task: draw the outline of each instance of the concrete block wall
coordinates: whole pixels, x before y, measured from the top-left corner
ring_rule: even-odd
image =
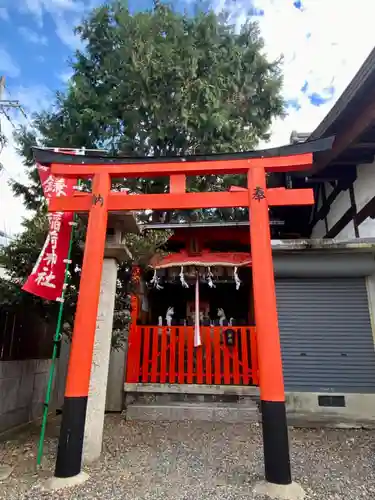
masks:
[[[357,177],[353,185],[355,201],[358,213],[375,195],[375,161],[370,164],[361,164],[357,165]],[[341,218],[351,206],[350,199],[349,190],[341,192],[333,202],[327,215],[328,230],[330,230]],[[375,219],[368,218],[359,225],[359,238],[365,238],[375,237]],[[351,220],[335,238],[339,240],[350,239],[355,239],[354,224]],[[311,238],[323,238],[326,233],[325,223],[323,219],[316,223],[313,229]],[[326,196],[328,197],[333,188],[328,182],[325,185]],[[317,202],[319,208],[321,205],[321,196]]]
[[[49,376],[50,360],[25,360],[23,361],[0,361],[0,432],[1,432],[36,419],[42,415],[44,400]]]

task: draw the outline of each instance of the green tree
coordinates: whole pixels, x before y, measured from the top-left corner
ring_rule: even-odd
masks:
[[[21,127],[16,134],[16,139],[26,167],[29,180],[27,187],[15,181],[11,183],[15,195],[22,197],[26,208],[34,210],[36,215],[25,227],[24,233],[0,253],[0,262],[8,271],[10,281],[0,283],[0,299],[14,304],[39,299],[27,297],[18,290],[32,269],[45,237],[47,228],[45,203],[31,149],[35,145],[50,147],[103,148],[114,154],[138,156],[172,156],[249,150],[255,148],[259,141],[267,138],[271,120],[283,113],[283,103],[280,92],[282,82],[279,61],[268,61],[262,51],[263,43],[256,23],[249,19],[238,34],[225,15],[218,15],[213,12],[198,12],[192,16],[174,11],[172,7],[156,1],[152,10],[132,15],[124,2],[117,2],[95,9],[76,29],[85,49],[77,51],[71,61],[73,75],[65,91],[57,93],[53,106],[34,115],[31,127]],[[242,178],[204,176],[190,181],[189,190],[219,190],[230,184],[242,182]],[[119,184],[141,192],[165,192],[166,179],[118,179]],[[128,245],[133,247],[134,260],[142,260],[162,245],[162,241],[155,242],[150,236],[130,239]],[[67,324],[69,328],[74,311],[79,275],[74,275],[67,303]],[[179,215],[209,218],[242,216],[237,212],[209,210]],[[79,263],[81,255],[79,240],[74,249],[73,261]],[[39,301],[39,305],[46,315],[52,306]],[[119,303],[127,299],[120,292]],[[122,267],[126,272],[129,262]]]
[[[31,189],[26,190],[18,183],[13,184],[14,192],[24,196],[27,207],[36,208],[40,202],[41,192],[30,149],[37,141],[44,146],[104,148],[115,154],[168,156],[251,150],[256,147],[259,140],[267,138],[271,119],[283,113],[283,102],[280,94],[281,76],[279,61],[268,61],[262,51],[263,43],[257,24],[248,19],[238,34],[225,16],[209,12],[198,12],[193,16],[175,12],[172,7],[156,1],[152,10],[132,15],[124,2],[118,2],[95,9],[76,29],[84,44],[84,50],[77,51],[71,63],[74,73],[66,91],[57,93],[53,108],[36,114],[34,118],[34,130],[23,128],[16,134],[19,146],[29,170]],[[215,176],[204,176],[192,182],[190,189],[206,190],[221,189],[229,183],[240,181],[229,178],[219,182]],[[159,179],[137,179],[127,184],[130,188],[144,192],[164,192],[166,181]],[[212,210],[205,215],[212,217]]]
[[[6,246],[0,248],[0,265],[6,272],[6,278],[0,280],[0,302],[2,311],[15,312],[20,309],[27,309],[32,310],[47,324],[55,324],[59,303],[44,300],[34,295],[22,291],[22,286],[30,274],[43,246],[48,230],[48,222],[44,211],[40,211],[32,218],[23,222],[23,231]],[[76,296],[76,291],[79,284],[79,275],[73,271],[82,260],[80,247],[76,238],[72,253],[73,264],[64,304],[64,314],[67,324],[72,323],[75,308]]]
[[[42,248],[48,231],[48,223],[44,211],[23,223],[24,231],[11,241],[7,246],[0,248],[0,267],[6,270],[6,279],[0,279],[0,304],[3,311],[13,312],[19,309],[31,309],[48,324],[55,324],[59,303],[47,301],[21,290],[22,286],[30,274]],[[130,281],[132,264],[136,263],[142,267],[147,266],[149,260],[152,255],[163,252],[163,246],[170,236],[172,232],[161,232],[153,231],[139,235],[130,233],[125,235],[124,242],[130,251],[128,259],[119,264],[115,303],[113,347],[116,348],[121,346],[125,338],[130,317],[129,294],[132,290]],[[82,245],[84,238],[85,227],[82,221],[79,222],[73,242],[71,258],[72,262],[70,268],[68,286],[65,292],[64,303],[64,332],[70,337],[72,329],[80,277],[80,267],[82,263]]]

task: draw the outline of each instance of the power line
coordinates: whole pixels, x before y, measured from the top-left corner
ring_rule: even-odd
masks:
[[[12,126],[14,128],[16,128],[12,120],[10,113],[14,110],[20,111],[23,116],[27,119],[26,114],[18,100],[10,99],[4,99],[5,83],[5,76],[0,76],[0,155],[7,144],[7,140],[5,135],[2,131],[2,117],[5,117]],[[19,175],[17,175],[18,179],[17,181],[14,177],[1,162],[1,156],[0,159],[0,178],[5,174],[13,184],[17,183],[22,185],[26,190],[30,190],[22,181]],[[1,231],[1,236],[9,238],[5,231]]]
[[[21,113],[26,121],[27,125],[32,129],[34,129],[34,125],[32,122],[29,118],[27,112],[23,106],[21,105],[19,100],[15,99],[11,99],[9,100],[3,100],[3,102],[12,103],[12,105],[8,108],[11,109],[18,109]],[[9,87],[10,86],[4,85],[4,87],[11,98],[12,92]],[[14,129],[15,128],[16,128],[12,122],[11,123]]]
[[[5,83],[5,76],[0,76],[0,113],[5,116],[8,121],[14,126],[11,118],[8,113],[12,110],[15,109],[21,112],[23,116],[27,119],[27,116],[23,108],[18,100],[8,99],[4,99]],[[1,132],[1,119],[0,121],[0,134]]]
[[[25,187],[24,183],[19,174],[16,174],[16,178],[13,174],[13,177],[4,165],[1,165],[0,172],[0,179],[2,175],[2,174],[6,175],[11,182],[16,183],[23,185]],[[18,176],[18,180],[17,178]]]
[[[16,128],[9,114],[9,112],[15,109],[21,112],[30,127],[33,128],[33,126],[19,101],[14,99],[4,99],[4,92],[6,87],[5,82],[5,76],[0,76],[0,155],[6,144],[6,137],[2,134],[1,123],[1,115],[3,115],[11,124],[14,128]],[[53,147],[43,147],[41,148],[54,151],[58,150],[62,152],[77,154],[84,154],[87,152],[102,154],[100,153],[106,153],[106,150],[96,148],[92,149],[83,147],[79,148],[65,147],[67,148]],[[29,191],[30,187],[26,186],[20,179],[16,180],[14,177],[0,162],[0,177],[2,173],[8,176],[9,179],[14,183],[16,182],[20,184]],[[10,91],[7,87],[7,91],[11,97]]]
[[[0,230],[0,237],[2,237],[6,239],[12,240],[15,238],[7,233],[7,232]]]
[[[1,117],[4,116],[15,129],[15,126],[10,115],[11,110],[17,110],[21,112],[23,116],[27,119],[26,114],[18,100],[4,99],[5,83],[5,76],[1,76],[0,79],[0,154],[6,145],[7,141],[5,136],[2,131]],[[0,163],[0,170],[3,168]]]
[[[5,76],[0,76],[0,155],[4,148],[7,144],[6,136],[2,133],[1,122],[1,117],[4,116],[9,122],[13,128],[16,128],[9,113],[13,110],[18,110],[23,116],[27,122],[29,126],[33,127],[29,120],[25,111],[19,101],[15,99],[4,99],[5,88],[10,97],[11,93],[9,89],[5,84]],[[22,185],[25,189],[29,190],[29,187],[25,185],[19,174],[13,175],[7,170],[5,166],[1,164],[1,158],[0,161],[0,177],[2,173],[6,175],[13,183],[17,183]]]

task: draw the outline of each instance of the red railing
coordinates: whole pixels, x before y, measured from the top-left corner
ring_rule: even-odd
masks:
[[[166,327],[133,325],[129,333],[129,338],[126,379],[127,383],[193,384],[258,385],[258,370],[255,327],[244,326],[231,328],[236,332],[235,336],[234,345],[228,346],[225,340],[225,331],[228,327],[201,327],[202,346],[194,348],[194,328],[181,326]]]

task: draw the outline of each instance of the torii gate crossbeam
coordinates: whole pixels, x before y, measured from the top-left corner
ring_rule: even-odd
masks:
[[[52,200],[49,206],[49,212],[62,211],[89,212],[89,217],[79,293],[76,312],[65,393],[64,407],[55,472],[55,477],[71,477],[80,473],[86,409],[90,378],[105,240],[108,212],[126,210],[208,208],[245,206],[249,208],[255,317],[257,333],[265,470],[266,481],[277,484],[291,484],[291,476],[281,355],[269,223],[269,205],[308,205],[313,203],[312,189],[295,190],[282,188],[266,189],[266,172],[277,171],[302,170],[310,168],[313,161],[312,153],[305,153],[309,146],[304,145],[304,154],[298,154],[298,145],[292,156],[262,157],[249,153],[249,157],[224,155],[200,161],[195,158],[163,159],[140,159],[80,157],[48,152],[34,148],[36,162],[51,165],[53,175],[64,177],[92,178],[92,193],[78,193],[69,197],[59,197]],[[247,189],[235,188],[229,192],[201,193],[186,193],[186,175],[202,175],[206,174],[247,173],[248,182]],[[133,195],[111,192],[111,177],[170,176],[170,192],[165,194]],[[316,141],[310,145],[310,152],[331,148],[332,137],[329,143]]]

